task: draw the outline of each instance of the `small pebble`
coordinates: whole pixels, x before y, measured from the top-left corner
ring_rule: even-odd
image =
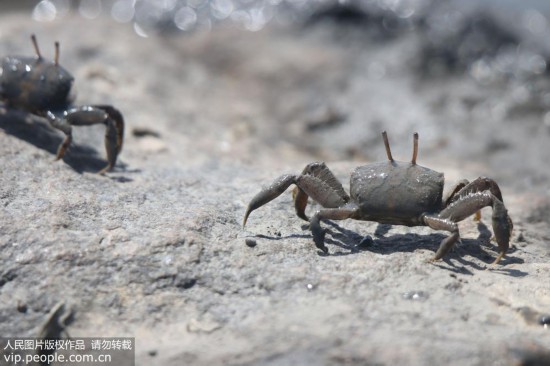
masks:
[[[26,313],[28,309],[27,305],[23,302],[18,302],[17,307],[17,311],[21,313]]]
[[[550,315],[541,315],[539,319],[539,324],[543,325],[546,328],[550,327]]]
[[[245,243],[247,246],[252,248],[256,246],[257,245],[257,241],[255,239],[247,238],[245,241]]]

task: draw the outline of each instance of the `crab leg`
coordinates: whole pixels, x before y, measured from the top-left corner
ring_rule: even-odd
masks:
[[[469,183],[465,180],[460,182],[465,182],[466,184],[458,190],[452,196],[448,198],[448,204],[453,202],[470,194],[480,192],[486,191],[490,191],[496,198],[503,202],[502,194],[498,185],[494,180],[489,178],[484,177],[480,177]]]
[[[332,208],[341,206],[350,200],[348,195],[343,188],[339,181],[325,164],[321,162],[315,162],[307,165],[302,172],[302,176],[310,176],[317,179],[312,181],[312,186],[310,190],[312,198],[321,204],[324,208]],[[309,218],[305,215],[305,210],[308,200],[308,193],[299,187],[297,187],[294,197],[295,208],[297,216],[309,222]],[[332,196],[336,193],[337,197]]]
[[[457,200],[470,194],[485,191],[489,191],[497,198],[503,203],[502,195],[499,187],[497,183],[492,179],[484,177],[479,177],[470,183],[465,179],[459,182],[451,193],[443,202],[445,203],[445,207],[449,206],[453,202]],[[474,220],[479,221],[481,218],[481,212],[478,210],[475,214]]]
[[[444,196],[442,200],[443,204],[444,202],[444,207],[446,207],[454,200],[456,195],[467,185],[471,183],[467,179],[462,179],[453,186],[452,187]]]
[[[492,206],[493,211],[492,218],[492,226],[495,237],[500,250],[499,255],[493,264],[498,263],[504,256],[509,247],[509,242],[513,226],[512,222],[502,201],[489,191],[472,193],[458,198],[436,216],[425,216],[424,220],[427,225],[437,230],[444,230],[451,231],[452,235],[448,238],[443,240],[437,253],[434,260],[440,259],[452,246],[458,239],[458,228],[455,229],[452,224],[456,225],[456,223],[475,213],[481,209],[488,206]]]
[[[122,149],[124,133],[124,120],[119,110],[109,105],[96,105],[91,107],[105,111],[109,117],[104,122],[107,127],[105,135],[105,144],[108,160],[108,165],[98,173],[102,174],[112,169],[116,162],[118,156]]]
[[[318,211],[314,214],[310,220],[310,228],[312,232],[314,242],[317,248],[321,249],[324,253],[328,253],[328,248],[324,244],[325,231],[320,225],[320,221],[324,219],[342,220],[355,217],[358,211],[358,207],[351,204],[341,208],[328,208],[322,209]]]
[[[45,115],[48,120],[53,127],[58,129],[65,134],[65,138],[63,142],[59,145],[55,159],[56,161],[62,158],[70,145],[72,141],[72,128],[70,124],[66,120],[58,118],[51,112],[47,111]]]
[[[448,219],[438,217],[430,216],[425,216],[424,221],[429,227],[435,230],[443,230],[451,232],[451,235],[444,239],[442,241],[432,261],[438,260],[445,256],[458,240],[460,236],[459,235],[458,225],[454,222]]]

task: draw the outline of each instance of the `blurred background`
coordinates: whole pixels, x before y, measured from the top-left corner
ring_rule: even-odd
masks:
[[[518,189],[546,189],[548,163],[541,151],[546,146],[550,132],[550,20],[550,3],[542,0],[252,0],[74,0],[3,1],[0,5],[2,15],[22,14],[46,37],[51,24],[57,26],[80,20],[83,27],[92,32],[133,34],[133,50],[119,42],[114,48],[129,55],[124,63],[128,72],[138,58],[131,52],[150,51],[146,58],[148,67],[178,76],[178,86],[171,77],[149,86],[146,91],[156,93],[160,87],[168,96],[194,94],[201,74],[208,79],[203,91],[220,114],[208,116],[205,100],[194,96],[186,97],[187,107],[163,97],[168,105],[156,114],[193,116],[168,123],[167,128],[189,136],[217,133],[206,127],[214,123],[222,141],[216,146],[203,145],[220,152],[243,150],[236,158],[249,162],[253,160],[246,151],[263,151],[291,156],[302,153],[297,159],[350,160],[371,160],[380,158],[379,132],[387,128],[396,143],[397,154],[409,154],[410,134],[420,131],[422,154],[445,165],[451,161],[478,162],[487,173]],[[77,57],[63,58],[64,64],[71,68],[102,60],[92,46],[81,45]],[[27,49],[18,35],[4,32],[0,35],[5,55]],[[148,84],[146,72],[136,68],[135,72]],[[104,51],[112,40],[106,35]],[[113,57],[105,62],[116,68]],[[106,89],[104,99],[113,99]],[[71,39],[63,43],[71,48]],[[80,29],[71,34],[83,35]],[[129,101],[119,94],[122,103]],[[289,146],[295,151],[285,153]]]
[[[406,26],[409,30],[431,18],[428,25],[441,28],[447,28],[447,32],[456,31],[464,20],[464,16],[473,11],[486,11],[497,17],[507,18],[514,21],[505,24],[512,30],[522,33],[531,33],[532,38],[543,39],[543,34],[547,29],[547,16],[550,11],[550,4],[543,0],[480,0],[343,0],[339,1],[325,0],[134,0],[53,0],[33,1],[25,0],[17,1],[3,0],[2,5],[3,11],[27,11],[35,21],[50,21],[62,18],[70,12],[75,12],[87,19],[92,19],[102,16],[109,16],[117,22],[128,23],[135,28],[137,33],[144,36],[149,34],[167,32],[207,30],[219,23],[230,23],[250,31],[258,31],[271,22],[286,24],[302,21],[313,14],[323,13],[328,16],[329,9],[336,12],[342,20],[347,16],[359,20],[359,13],[378,15],[384,20],[385,28],[389,31],[399,26]]]

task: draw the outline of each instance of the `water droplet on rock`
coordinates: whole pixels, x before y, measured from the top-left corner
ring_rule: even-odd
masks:
[[[421,301],[425,301],[429,298],[429,294],[427,292],[421,291],[409,291],[411,292],[406,292],[402,294],[402,298],[408,300]]]

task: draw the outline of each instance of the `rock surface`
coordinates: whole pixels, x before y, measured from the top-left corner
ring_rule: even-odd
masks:
[[[74,15],[49,24],[35,22],[16,12],[0,14],[0,55],[32,54],[29,35],[36,32],[44,55],[53,55],[53,40],[61,41],[61,63],[75,75],[79,104],[112,103],[124,113],[127,125],[123,151],[116,169],[105,177],[94,174],[105,165],[102,126],[74,128],[75,142],[63,161],[52,162],[63,136],[41,120],[20,112],[0,109],[0,335],[34,336],[51,308],[61,300],[72,306],[76,314],[68,329],[71,336],[135,336],[137,365],[226,364],[252,365],[323,364],[387,364],[510,365],[534,359],[549,362],[550,330],[539,324],[541,316],[550,314],[550,164],[547,157],[550,131],[543,121],[545,110],[514,97],[524,85],[481,85],[471,78],[448,75],[437,78],[419,76],[413,67],[421,39],[414,33],[383,42],[372,42],[358,36],[344,43],[331,26],[268,28],[256,33],[223,28],[187,36],[139,38],[130,27],[100,18],[89,23]],[[413,131],[420,131],[420,164],[445,172],[448,181],[487,175],[498,181],[515,226],[511,250],[499,266],[489,266],[498,251],[491,240],[490,209],[484,209],[481,223],[468,219],[460,223],[462,244],[440,262],[427,263],[446,234],[422,228],[392,227],[357,221],[326,222],[329,256],[321,255],[313,246],[310,231],[294,214],[290,191],[252,214],[245,230],[241,224],[247,203],[257,191],[282,173],[299,172],[310,161],[324,160],[348,189],[348,172],[361,163],[385,159],[380,130],[388,130],[395,158],[409,160]]]

